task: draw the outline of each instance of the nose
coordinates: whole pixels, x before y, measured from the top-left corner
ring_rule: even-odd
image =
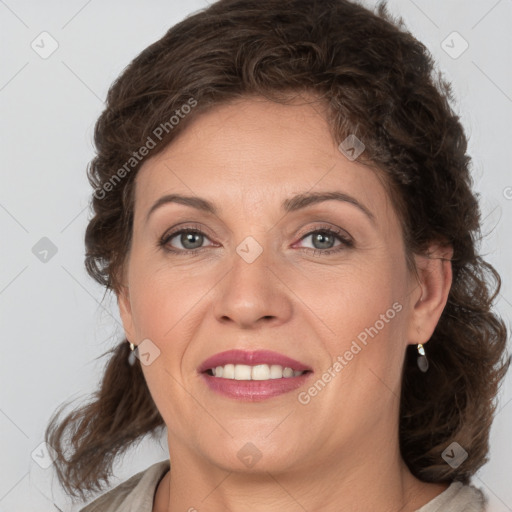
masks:
[[[237,254],[234,255],[232,268],[220,283],[216,290],[214,313],[217,320],[222,323],[231,324],[243,329],[251,329],[266,325],[278,326],[288,321],[292,315],[293,307],[290,288],[288,288],[279,274],[283,274],[272,263],[268,251],[264,250],[257,259],[249,263]]]

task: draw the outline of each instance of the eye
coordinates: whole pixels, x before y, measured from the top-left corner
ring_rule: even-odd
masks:
[[[212,243],[203,247],[204,242],[209,239],[201,229],[189,227],[176,230],[165,234],[157,244],[170,253],[183,254],[197,253],[209,247],[216,246]],[[312,247],[298,247],[301,249],[324,255],[337,252],[354,246],[353,240],[345,231],[336,229],[330,226],[326,226],[309,232],[302,237],[299,241],[303,241],[311,238]]]
[[[198,229],[192,228],[184,228],[170,233],[166,233],[159,242],[159,245],[163,247],[170,252],[178,253],[183,252],[198,252],[202,249],[204,249],[203,244],[205,240],[209,240],[205,233]]]
[[[330,227],[326,227],[312,231],[311,231],[301,238],[301,242],[310,238],[311,240],[312,247],[302,247],[303,249],[317,251],[323,254],[327,254],[340,251],[345,249],[348,247],[353,247],[354,243],[353,241],[346,232]]]

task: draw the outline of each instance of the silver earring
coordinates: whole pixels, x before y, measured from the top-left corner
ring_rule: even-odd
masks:
[[[133,343],[129,342],[130,350],[130,352],[128,358],[128,362],[132,367],[135,362],[136,358],[135,351],[136,347]]]
[[[425,350],[422,344],[418,344],[417,348],[419,356],[418,356],[417,360],[417,364],[419,368],[423,373],[427,372],[429,365],[428,360],[425,353]]]

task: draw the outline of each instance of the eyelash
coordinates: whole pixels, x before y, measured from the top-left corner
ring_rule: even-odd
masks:
[[[300,241],[316,233],[321,233],[335,236],[341,243],[337,248],[325,249],[317,249],[306,247],[298,248],[307,252],[313,251],[314,255],[321,252],[321,255],[328,255],[333,253],[337,253],[348,248],[354,247],[354,243],[352,239],[345,235],[345,231],[338,230],[330,226],[323,226],[305,233],[300,239]],[[181,255],[197,255],[210,247],[202,247],[194,249],[175,249],[168,246],[169,241],[178,235],[190,233],[194,234],[198,234],[208,238],[208,235],[198,228],[192,227],[188,227],[164,234],[162,238],[158,241],[158,246],[170,253]]]

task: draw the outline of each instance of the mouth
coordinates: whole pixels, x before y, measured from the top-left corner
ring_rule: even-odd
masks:
[[[309,366],[276,352],[259,350],[254,351],[231,350],[217,354],[203,362],[198,369],[204,381],[211,390],[228,397],[240,400],[257,401],[287,393],[301,386],[313,371]]]
[[[259,381],[274,379],[297,377],[306,373],[305,371],[295,370],[293,368],[276,365],[263,364],[254,366],[239,364],[228,364],[209,369],[205,372],[211,376],[218,378],[232,379],[240,381],[258,380]]]

